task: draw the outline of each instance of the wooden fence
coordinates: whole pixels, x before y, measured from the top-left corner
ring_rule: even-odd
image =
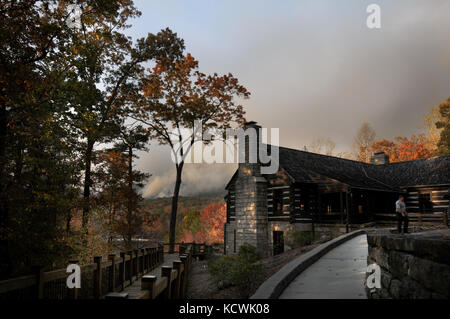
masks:
[[[65,268],[47,272],[43,272],[41,267],[34,267],[34,275],[25,276],[2,281],[0,281],[0,299],[87,299],[98,299],[110,292],[121,291],[132,283],[160,265],[164,260],[164,250],[162,244],[157,247],[145,248],[125,252],[121,252],[119,256],[115,254],[109,255],[107,259],[103,260],[101,256],[94,257],[94,263],[80,266],[81,270],[81,285],[82,289],[75,288],[71,289],[67,288],[66,280],[69,274]],[[77,260],[70,260],[69,264],[78,264]]]
[[[182,242],[180,243],[174,243],[174,249],[173,253],[179,253],[180,251],[180,247],[184,247],[191,246],[193,258],[197,258],[202,259],[206,256],[211,254],[213,250],[219,251],[217,250],[223,251],[223,244],[222,249],[218,248],[216,248],[221,246],[220,244],[207,245],[206,243],[186,243]],[[170,253],[170,244],[166,243],[164,245],[164,253]]]
[[[445,212],[439,213],[408,213],[409,221],[411,225],[443,225],[448,226],[448,213],[444,211]],[[346,219],[345,215],[342,216],[340,213],[332,212],[320,216],[320,220],[315,220],[316,223],[326,224],[330,224],[345,223]],[[397,218],[395,212],[390,214],[374,214],[373,219],[367,220],[368,223],[372,221],[380,225],[392,225],[397,223]],[[351,223],[357,223],[355,216],[351,216]]]
[[[409,223],[411,225],[416,225],[420,226],[425,225],[440,225],[449,226],[448,221],[448,212],[444,212],[440,214],[434,214],[412,213],[408,213]],[[377,224],[384,224],[388,225],[397,223],[397,219],[396,214],[376,214],[376,220]]]
[[[142,293],[139,299],[182,299],[186,297],[186,291],[189,271],[194,255],[194,250],[197,244],[191,244],[187,245],[181,244],[179,247],[180,260],[173,261],[173,266],[163,266],[161,272],[161,277],[146,275],[141,278],[141,289]]]

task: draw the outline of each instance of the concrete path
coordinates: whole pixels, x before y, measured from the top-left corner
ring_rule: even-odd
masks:
[[[283,292],[279,298],[282,299],[366,299],[364,286],[365,280],[365,273],[367,266],[368,247],[366,234],[355,237],[327,253],[316,262],[300,274]]]
[[[157,277],[161,277],[161,270],[162,266],[171,266],[173,265],[173,261],[178,260],[179,260],[179,255],[178,253],[176,254],[164,254],[164,262],[158,267],[146,274],[144,275],[153,275]],[[139,297],[142,293],[141,288],[141,279],[136,280],[138,281],[133,282],[131,286],[126,287],[123,291],[129,294],[129,299],[139,299]]]

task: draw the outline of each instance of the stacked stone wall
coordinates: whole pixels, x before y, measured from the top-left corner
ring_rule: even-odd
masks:
[[[431,231],[406,235],[393,234],[380,231],[368,234],[368,243],[369,247],[368,264],[376,263],[381,268],[381,288],[370,290],[366,287],[367,297],[372,298],[413,299],[431,299],[450,298],[450,230]]]

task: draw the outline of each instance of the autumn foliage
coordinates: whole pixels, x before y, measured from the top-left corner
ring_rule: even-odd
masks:
[[[225,130],[234,124],[241,125],[245,122],[244,117],[245,111],[236,98],[247,99],[251,93],[230,73],[223,75],[215,73],[208,75],[199,71],[198,62],[191,54],[187,53],[177,59],[163,58],[157,60],[154,67],[146,72],[141,81],[142,91],[133,96],[136,109],[135,118],[148,127],[151,138],[157,140],[160,144],[169,145],[175,160],[176,177],[171,212],[169,240],[172,250],[176,237],[176,230],[179,194],[182,181],[182,173],[186,157],[195,143],[200,143],[198,136],[209,129]],[[196,132],[195,123],[200,121],[203,132]],[[182,129],[191,130],[188,134],[183,134]]]
[[[226,207],[225,203],[212,203],[199,212],[194,211],[185,216],[181,225],[184,233],[180,241],[189,242],[194,242],[211,244],[214,243],[223,243],[224,237],[224,225],[226,221]]]
[[[427,146],[426,136],[423,134],[415,135],[413,134],[410,138],[404,137],[396,137],[394,141],[384,139],[374,142],[371,146],[371,150],[374,152],[385,152],[389,157],[390,162],[397,162],[421,159],[432,157],[432,151]]]
[[[449,97],[439,105],[440,120],[436,123],[437,129],[441,129],[439,142],[438,145],[438,150],[440,155],[450,155],[450,98]]]

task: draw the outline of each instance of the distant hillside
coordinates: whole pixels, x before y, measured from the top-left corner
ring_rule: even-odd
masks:
[[[200,210],[212,203],[221,202],[225,201],[223,197],[213,196],[203,196],[189,197],[179,196],[178,206],[179,212],[186,211],[196,210]],[[151,209],[153,214],[162,215],[165,213],[170,213],[171,208],[172,198],[170,197],[165,197],[163,198],[145,199],[143,205]]]
[[[190,212],[195,211],[200,211],[210,204],[219,202],[224,203],[224,197],[212,196],[197,196],[195,197],[180,197],[178,202],[177,221],[177,226],[183,220],[184,216]],[[169,228],[172,197],[163,197],[165,198],[145,199],[143,205],[147,208],[149,212],[153,215],[159,216],[161,224],[161,235],[166,238]]]

